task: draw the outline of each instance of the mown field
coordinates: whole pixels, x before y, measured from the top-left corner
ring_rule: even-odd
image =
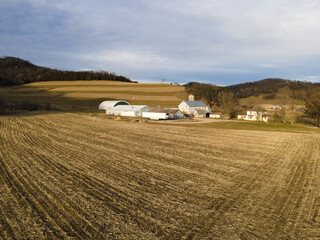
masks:
[[[116,121],[97,116],[88,116],[84,114],[58,113],[23,116],[0,116],[0,239],[221,239],[320,239],[320,136],[318,132],[309,131],[305,133],[222,129],[216,128],[157,124]]]
[[[177,106],[181,101],[187,97],[184,87],[170,84],[140,83],[132,83],[109,81],[53,81],[49,82],[40,82],[16,86],[14,87],[1,87],[0,90],[1,97],[9,101],[22,101],[27,100],[40,103],[48,102],[56,105],[60,108],[69,108],[72,106],[80,108],[89,108],[96,109],[101,102],[105,100],[113,100],[115,99],[126,100],[130,102],[130,104],[139,104],[148,105],[152,107],[160,105],[168,107],[173,106]]]

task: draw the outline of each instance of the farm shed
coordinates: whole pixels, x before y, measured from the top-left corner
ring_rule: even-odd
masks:
[[[107,115],[112,115],[129,116],[134,117],[138,116],[142,116],[142,113],[147,111],[151,108],[149,106],[145,105],[119,105],[105,111]]]
[[[211,113],[210,113],[209,117],[212,118],[221,118],[222,114],[221,112],[213,112]]]
[[[150,111],[146,112],[143,112],[142,115],[144,118],[148,118],[154,120],[162,120],[167,119],[169,118],[169,114],[166,112],[161,112]]]
[[[209,116],[209,114],[211,111],[210,107],[206,105],[203,101],[182,101],[179,105],[178,107],[181,112],[184,112],[188,114],[192,114],[197,117],[197,116],[201,115],[203,117]],[[205,112],[203,114],[202,110],[203,111]],[[201,109],[202,111],[200,111]]]
[[[99,106],[99,110],[107,110],[120,105],[131,105],[128,102],[123,100],[118,100],[120,101],[103,101]]]
[[[178,109],[164,108],[152,108],[154,109],[150,109],[148,112],[144,112],[143,115],[144,118],[147,118],[155,120],[174,119],[178,119],[183,117],[183,113]]]
[[[172,109],[168,112],[169,114],[169,119],[180,119],[184,117],[184,114],[178,109]]]

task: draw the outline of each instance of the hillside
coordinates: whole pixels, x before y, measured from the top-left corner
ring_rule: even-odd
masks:
[[[33,103],[42,104],[48,103],[57,108],[62,109],[89,109],[97,109],[98,106],[102,101],[107,100],[120,99],[129,101],[132,104],[144,104],[152,107],[160,105],[168,107],[173,106],[177,106],[181,101],[187,97],[183,87],[169,84],[134,83],[113,81],[52,81],[48,82],[40,82],[8,87],[0,87],[0,94],[2,99],[7,103],[22,102],[29,101]]]
[[[111,81],[132,82],[129,78],[104,71],[94,72],[96,71],[64,71],[38,66],[33,64],[28,61],[13,57],[4,57],[0,59],[0,86],[9,86],[18,85],[35,82],[46,81],[86,80],[106,80]]]
[[[245,98],[253,96],[257,97],[260,95],[265,94],[264,99],[273,99],[280,90],[286,87],[288,88],[292,97],[302,100],[305,100],[308,94],[311,94],[316,91],[320,91],[320,83],[315,83],[298,81],[294,81],[285,79],[275,78],[270,78],[262,80],[253,82],[249,82],[228,86],[227,89],[231,92],[238,98]]]

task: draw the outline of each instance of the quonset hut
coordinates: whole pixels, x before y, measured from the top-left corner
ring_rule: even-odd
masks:
[[[103,101],[99,106],[99,110],[108,110],[114,107],[121,105],[130,105],[127,101],[121,100],[117,101]]]

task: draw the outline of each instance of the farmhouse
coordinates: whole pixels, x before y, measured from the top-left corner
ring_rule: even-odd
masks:
[[[145,105],[118,105],[106,110],[106,114],[109,115],[116,115],[125,116],[129,116],[133,117],[142,116],[142,113],[147,111],[151,109],[149,106]]]
[[[267,112],[263,111],[247,111],[247,114],[245,115],[238,115],[238,119],[246,120],[251,121],[259,121],[268,122],[268,119]]]
[[[142,116],[145,118],[148,118],[154,120],[174,119],[178,119],[183,117],[183,113],[178,109],[164,108],[153,108],[146,112],[143,112]]]
[[[212,118],[221,118],[222,114],[221,112],[213,112],[211,113],[210,113],[209,117]]]
[[[211,111],[210,107],[206,105],[203,101],[192,101],[193,97],[192,95],[190,96],[189,97],[189,101],[182,101],[179,105],[178,107],[180,111],[185,113],[194,115],[196,117],[208,117]]]
[[[120,101],[103,101],[99,106],[99,110],[107,110],[120,105],[131,105],[128,102],[123,100],[118,100]]]

